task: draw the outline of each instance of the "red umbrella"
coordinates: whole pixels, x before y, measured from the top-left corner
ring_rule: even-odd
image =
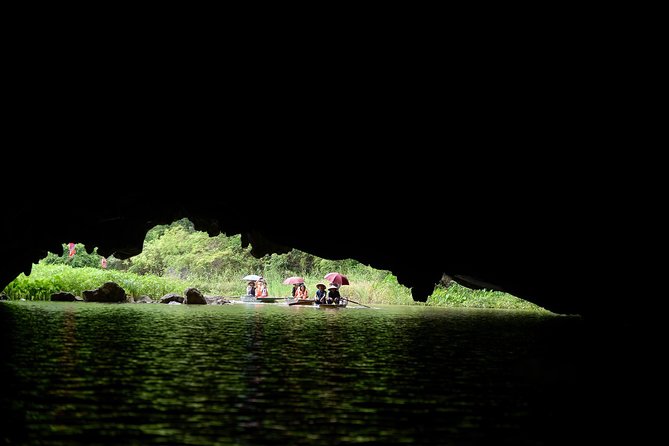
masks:
[[[347,277],[337,272],[332,272],[325,275],[324,278],[332,283],[334,283],[340,285],[349,285],[349,281]]]
[[[288,278],[283,281],[283,284],[295,284],[304,283],[305,281],[306,280],[302,277],[298,277],[294,276]]]

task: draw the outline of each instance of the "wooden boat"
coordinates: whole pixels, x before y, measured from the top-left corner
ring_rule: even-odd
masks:
[[[300,305],[300,306],[304,305],[308,305],[313,306],[315,303],[314,299],[300,299],[296,300],[289,300],[288,305],[292,306],[295,305]]]
[[[280,297],[258,297],[250,295],[240,296],[240,301],[246,303],[273,303],[277,301],[275,300],[282,300],[286,298]]]
[[[347,302],[345,300],[344,303],[336,304],[319,304],[315,306],[318,308],[344,308],[347,306]]]
[[[289,299],[288,305],[293,306],[293,305],[304,306],[313,306],[317,308],[343,308],[347,306],[348,300],[344,298],[342,298],[339,304],[316,304],[314,299],[300,299],[296,301],[290,301]]]

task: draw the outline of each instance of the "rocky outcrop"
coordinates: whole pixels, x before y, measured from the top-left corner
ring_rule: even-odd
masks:
[[[76,296],[74,294],[67,292],[59,292],[51,295],[51,301],[67,302],[71,302],[76,301],[78,300]]]
[[[154,303],[153,298],[152,300],[149,296],[145,296],[145,295],[134,299],[134,303]]]
[[[207,302],[202,293],[198,289],[194,288],[189,288],[185,290],[186,298],[184,302],[185,304],[194,305],[194,304],[201,305],[206,305]]]
[[[184,296],[174,293],[170,293],[163,296],[159,299],[159,303],[165,304],[169,304],[174,302],[179,303],[183,303],[185,299]]]
[[[231,304],[232,300],[222,296],[205,296],[205,299],[208,305],[218,305]]]
[[[94,290],[87,290],[83,291],[83,297],[86,302],[122,303],[123,302],[127,302],[127,297],[124,289],[114,282],[106,282],[100,287]]]

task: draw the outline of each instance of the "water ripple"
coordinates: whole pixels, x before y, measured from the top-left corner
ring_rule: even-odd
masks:
[[[550,444],[550,407],[560,407],[563,397],[546,392],[545,382],[528,377],[525,366],[542,348],[542,335],[551,330],[559,336],[579,326],[580,320],[515,312],[437,309],[422,307],[384,307],[377,309],[328,311],[273,305],[186,306],[11,302],[0,305],[0,333],[5,342],[0,353],[4,383],[10,383],[0,401],[4,413],[1,437],[5,443],[55,444],[258,444]],[[547,395],[555,400],[541,400],[536,395]]]

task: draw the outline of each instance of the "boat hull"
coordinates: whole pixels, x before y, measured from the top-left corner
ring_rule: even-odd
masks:
[[[345,303],[343,304],[321,304],[315,305],[319,308],[344,308],[348,305]]]
[[[275,297],[265,297],[245,296],[241,296],[239,301],[246,303],[273,303],[277,301],[278,300],[282,300],[285,298]]]
[[[348,302],[344,300],[344,303],[336,304],[316,304],[313,299],[302,299],[295,301],[289,301],[288,304],[290,306],[312,306],[318,308],[345,308]]]
[[[296,305],[301,306],[309,305],[307,306],[313,306],[315,303],[313,299],[300,299],[295,301],[290,301],[289,300],[288,305],[292,306]]]

